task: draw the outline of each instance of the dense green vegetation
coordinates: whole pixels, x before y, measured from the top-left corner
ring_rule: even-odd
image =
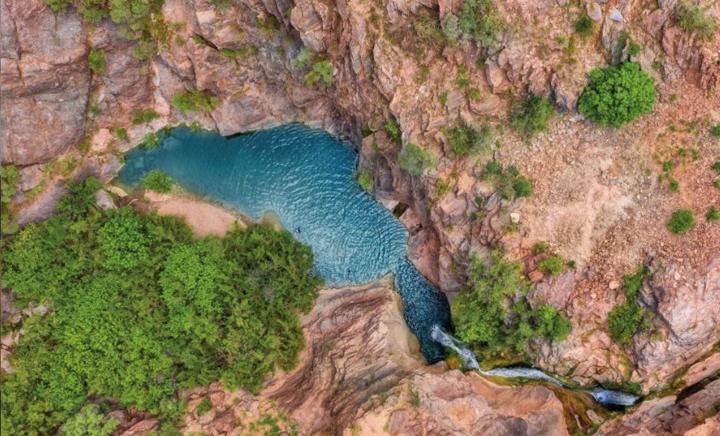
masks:
[[[132,116],[132,123],[135,125],[146,124],[150,123],[161,116],[153,109],[142,109],[133,111]]]
[[[435,166],[436,162],[432,155],[427,151],[412,143],[407,143],[398,157],[400,167],[416,177],[422,175],[425,170]]]
[[[142,183],[145,188],[151,191],[159,193],[168,193],[172,190],[174,183],[170,176],[164,172],[160,170],[154,170],[149,172],[148,172],[144,178]]]
[[[309,69],[304,76],[304,81],[306,86],[311,88],[317,84],[327,87],[331,86],[333,82],[333,78],[334,68],[331,62],[307,47],[303,47],[291,63],[293,67],[301,69]]]
[[[2,434],[23,435],[53,434],[60,424],[97,421],[89,411],[81,412],[90,396],[95,402],[112,398],[121,406],[150,411],[171,424],[183,410],[177,391],[221,380],[229,388],[245,387],[255,391],[276,366],[287,370],[295,365],[303,342],[298,312],[310,310],[321,281],[312,271],[313,257],[311,251],[297,242],[287,233],[262,226],[231,230],[224,238],[211,237],[195,240],[189,228],[177,218],[141,215],[128,208],[110,211],[99,211],[94,205],[94,192],[100,185],[95,179],[70,185],[70,192],[59,205],[57,215],[42,223],[29,225],[10,240],[3,252],[3,286],[14,289],[19,307],[44,303],[50,310],[45,315],[35,314],[21,323],[25,333],[10,359],[15,372],[2,375]]]
[[[608,326],[610,337],[617,343],[621,345],[628,345],[631,341],[633,336],[640,329],[648,325],[644,322],[645,314],[645,310],[641,308],[638,302],[638,293],[642,286],[643,280],[649,275],[649,270],[645,267],[640,267],[636,274],[630,275],[624,277],[624,289],[626,296],[626,303],[616,306],[608,313]]]
[[[88,61],[89,67],[95,74],[100,74],[106,70],[105,55],[104,50],[100,49],[91,49],[88,56]]]
[[[691,210],[683,209],[679,209],[673,213],[667,225],[668,229],[673,233],[677,235],[682,235],[688,232],[695,224],[695,220],[693,212]]]
[[[553,116],[555,111],[549,99],[537,96],[531,96],[515,102],[513,105],[510,118],[510,126],[515,130],[523,133],[529,137],[536,133],[548,130],[548,122]]]
[[[508,260],[496,253],[486,259],[473,258],[468,271],[469,287],[461,292],[452,305],[452,317],[458,337],[478,352],[487,355],[506,354],[524,354],[531,339],[543,337],[553,341],[563,341],[572,329],[571,323],[564,316],[551,306],[542,305],[533,309],[525,298],[531,287],[522,274],[523,267],[520,263]]]
[[[463,156],[467,154],[476,155],[486,153],[491,151],[492,133],[489,126],[485,125],[474,127],[462,125],[442,130],[444,134],[448,139],[448,143],[452,152],[456,156]]]
[[[219,100],[208,92],[196,89],[184,92],[177,94],[173,97],[173,105],[183,113],[187,113],[201,111],[211,111],[219,105]]]
[[[554,276],[558,276],[564,272],[566,268],[565,262],[562,257],[558,256],[551,256],[541,260],[538,264],[538,269],[544,273]]]
[[[576,33],[578,33],[581,37],[586,38],[592,35],[595,29],[594,22],[586,15],[584,15],[574,22],[573,27]]]
[[[604,69],[595,69],[589,74],[590,82],[579,99],[579,110],[591,120],[603,126],[619,127],[635,120],[642,115],[649,114],[653,111],[656,101],[656,93],[654,83],[654,79],[641,70],[638,64],[631,62],[627,62],[619,66],[610,66]]]
[[[446,17],[442,24],[444,34],[450,41],[455,41],[461,37],[466,41],[474,41],[481,48],[493,47],[501,41],[503,31],[506,27],[506,23],[497,11],[493,5],[492,0],[466,0],[457,16],[450,14]]]
[[[82,408],[79,412],[67,420],[63,426],[63,434],[66,436],[110,436],[119,423],[116,419],[112,418],[105,420],[103,415],[100,413],[99,408],[96,404],[88,404]]]
[[[712,38],[713,34],[718,31],[718,26],[714,19],[708,13],[707,8],[703,8],[698,5],[686,3],[680,5],[677,11],[677,18],[679,26],[684,30],[691,33],[695,33],[699,38],[704,39]]]
[[[504,199],[510,199],[528,197],[532,196],[534,189],[533,181],[521,175],[518,169],[514,166],[510,166],[504,169],[501,164],[494,160],[487,163],[481,175],[481,179],[492,183],[495,188]]]
[[[707,222],[715,222],[720,220],[720,209],[716,206],[711,206],[708,210],[705,216]]]
[[[390,117],[386,120],[385,127],[386,132],[389,134],[398,145],[402,145],[402,133],[399,125],[397,121],[394,116],[390,115]]]

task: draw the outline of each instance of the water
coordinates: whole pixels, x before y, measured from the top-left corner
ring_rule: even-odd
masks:
[[[540,370],[534,368],[516,367],[495,368],[487,371],[481,370],[473,352],[461,341],[449,334],[442,328],[436,325],[431,328],[431,335],[433,339],[444,346],[452,349],[459,355],[462,362],[466,369],[475,369],[481,374],[487,376],[493,376],[505,378],[522,378],[526,379],[546,381],[565,388],[573,389],[572,387]],[[590,389],[584,389],[579,391],[589,394],[599,403],[608,407],[626,407],[634,405],[639,399],[639,397],[621,392],[597,387]]]
[[[362,190],[353,178],[357,157],[353,150],[324,132],[297,125],[292,125],[229,138],[207,131],[193,132],[185,128],[175,129],[163,139],[159,147],[152,149],[135,149],[126,154],[126,164],[119,176],[120,183],[136,187],[148,171],[159,169],[167,173],[184,188],[195,194],[218,201],[256,220],[268,212],[274,212],[284,227],[297,239],[311,248],[315,257],[315,268],[329,286],[345,286],[371,282],[389,273],[394,273],[396,286],[404,304],[406,322],[420,342],[422,352],[429,364],[444,359],[444,348],[431,339],[431,327],[436,324],[449,329],[450,315],[447,299],[425,279],[407,259],[407,232],[403,225],[389,212]]]

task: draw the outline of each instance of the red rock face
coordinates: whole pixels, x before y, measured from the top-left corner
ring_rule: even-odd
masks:
[[[90,85],[90,72],[87,62],[87,37],[79,16],[73,13],[58,17],[39,0],[2,0],[2,52],[0,82],[2,95],[0,140],[2,144],[2,162],[23,165],[46,162],[67,151],[84,138],[86,110]]]

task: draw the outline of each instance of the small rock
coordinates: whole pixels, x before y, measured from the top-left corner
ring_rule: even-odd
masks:
[[[99,152],[107,149],[107,148],[113,139],[112,133],[107,129],[100,129],[93,137],[91,141],[90,147],[92,151]]]
[[[106,190],[117,195],[122,198],[126,197],[128,195],[126,191],[121,188],[114,186],[108,186],[107,185]]]
[[[559,6],[564,6],[568,4],[569,2],[569,0],[557,0],[558,7]]]
[[[609,289],[614,290],[618,289],[620,286],[620,282],[616,280],[614,280],[609,283]]]
[[[516,212],[514,212],[509,214],[510,221],[514,224],[516,224],[520,222],[520,214]]]
[[[601,6],[594,2],[589,2],[586,6],[586,10],[588,17],[594,21],[599,22],[602,20],[602,11]]]
[[[539,270],[534,270],[528,274],[528,277],[532,282],[537,283],[543,280],[544,276],[544,274]]]
[[[622,15],[618,9],[613,9],[610,13],[609,18],[614,21],[618,22],[622,22],[624,19]]]
[[[36,187],[41,183],[43,176],[43,171],[44,165],[31,165],[20,170],[18,182],[21,190],[26,191],[30,190]]]
[[[97,206],[103,209],[107,210],[116,209],[116,206],[112,198],[106,191],[101,189],[96,192],[95,197],[96,202]]]

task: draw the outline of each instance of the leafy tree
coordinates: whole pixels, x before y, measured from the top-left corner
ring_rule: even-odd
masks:
[[[109,16],[109,12],[107,6],[107,0],[79,0],[79,11],[85,20],[92,22],[97,22]]]
[[[187,113],[201,111],[211,111],[217,107],[220,103],[218,99],[207,92],[195,89],[195,90],[183,92],[184,93],[176,94],[173,98],[173,105],[183,113]]]
[[[72,219],[76,219],[87,214],[90,209],[95,206],[96,202],[95,197],[95,193],[103,186],[95,177],[91,177],[82,182],[78,181],[71,181],[66,184],[67,194],[61,198],[57,205],[56,209],[59,215]]]
[[[469,287],[461,292],[452,304],[452,317],[458,337],[477,351],[493,354],[509,352],[524,354],[529,341],[534,338],[544,337],[550,340],[560,341],[565,339],[571,330],[571,325],[564,316],[551,307],[543,305],[533,311],[525,298],[531,288],[522,275],[523,265],[506,259],[496,253],[485,259],[473,258],[468,271]]]
[[[88,58],[89,67],[95,74],[100,74],[106,70],[105,56],[105,52],[101,49],[91,49],[89,53]]]
[[[619,127],[635,120],[641,115],[649,114],[653,111],[656,101],[656,95],[653,78],[641,70],[637,63],[627,62],[618,67],[610,66],[604,69],[595,69],[590,74],[590,82],[579,99],[579,109],[587,117],[603,126]]]
[[[554,109],[551,102],[546,98],[536,96],[532,96],[513,103],[510,119],[510,124],[512,128],[529,136],[539,132],[548,130],[548,122],[554,114]]]
[[[143,186],[147,189],[154,192],[161,193],[168,193],[172,190],[174,183],[172,179],[169,175],[164,172],[160,170],[154,170],[147,173],[143,180]]]
[[[119,423],[116,419],[112,418],[105,420],[102,414],[99,413],[99,407],[94,404],[88,404],[81,409],[78,413],[66,421],[63,427],[63,434],[66,436],[110,436]]]
[[[420,176],[427,169],[435,166],[436,164],[434,159],[430,153],[414,144],[408,142],[405,146],[399,156],[399,164],[401,168],[407,171],[414,176]]]
[[[0,422],[3,434],[26,436],[57,433],[59,427],[82,434],[101,435],[111,426],[86,406],[89,400],[113,399],[121,405],[159,415],[166,430],[177,422],[185,407],[177,398],[177,390],[221,381],[232,390],[241,387],[257,390],[276,367],[291,369],[304,342],[298,313],[310,311],[321,281],[313,272],[313,252],[293,239],[290,234],[262,226],[231,230],[225,238],[194,239],[191,230],[178,218],[140,215],[128,208],[106,212],[74,200],[65,204],[80,205],[38,224],[31,224],[11,238],[3,252],[3,285],[15,290],[17,305],[45,302],[49,313],[26,318],[21,327],[26,331],[10,358],[15,372],[2,375],[3,397]],[[84,197],[95,190],[90,181],[68,195]]]
[[[673,233],[677,235],[682,235],[688,232],[695,224],[695,220],[693,212],[691,210],[683,209],[679,209],[673,213],[667,225],[668,229]]]

